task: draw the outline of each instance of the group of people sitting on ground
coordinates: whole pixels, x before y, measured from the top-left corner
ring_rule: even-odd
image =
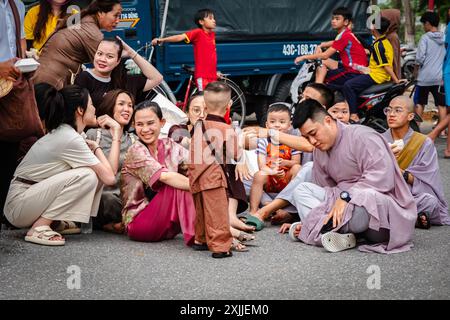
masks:
[[[327,83],[310,83],[293,106],[277,102],[268,107],[266,128],[247,127],[242,131],[231,128],[226,119],[231,106],[231,89],[222,81],[210,81],[201,92],[191,97],[188,104],[188,124],[173,124],[166,138],[160,133],[165,124],[164,111],[158,103],[145,99],[145,93],[162,81],[162,76],[154,67],[120,39],[103,39],[100,29],[113,29],[122,10],[118,0],[96,0],[83,12],[81,28],[71,30],[63,22],[41,49],[41,66],[34,76],[39,110],[46,134],[31,146],[12,175],[4,208],[6,220],[16,228],[29,228],[24,240],[37,244],[57,246],[66,244],[64,235],[80,233],[79,223],[86,223],[93,218],[95,228],[127,235],[131,240],[149,242],[172,239],[181,232],[186,245],[201,251],[211,251],[214,258],[230,257],[233,251],[248,251],[245,243],[255,239],[253,232],[262,230],[269,219],[293,240],[323,247],[332,253],[355,247],[358,240],[360,251],[385,253],[404,252],[412,247],[414,227],[428,229],[432,225],[450,225],[450,219],[440,176],[436,150],[430,138],[411,130],[410,123],[414,117],[414,103],[406,96],[395,97],[385,109],[389,130],[382,135],[369,128],[356,124],[354,97],[364,86],[391,79],[398,80],[392,69],[393,59],[392,49],[384,36],[389,25],[382,17],[380,27],[372,32],[376,37],[369,63],[369,74],[363,74],[353,66],[365,63],[357,44],[361,45],[348,26],[352,21],[344,7],[334,11],[332,25],[340,31],[337,41],[322,45],[330,49],[304,59],[324,58],[326,70],[319,70],[317,80]],[[133,59],[144,75],[131,76],[124,73],[120,60],[123,54]],[[197,18],[200,26],[209,29],[216,25],[210,10],[204,10]],[[73,76],[84,62],[93,61],[94,67]],[[329,59],[337,51],[341,54],[343,67]],[[71,51],[77,52],[69,63],[61,58]],[[361,54],[361,60],[353,59],[352,49]],[[351,42],[350,51],[340,41]],[[331,91],[341,86],[343,94]],[[61,42],[63,38],[75,40]]]

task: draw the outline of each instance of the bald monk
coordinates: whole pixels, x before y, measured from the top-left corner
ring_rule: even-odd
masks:
[[[293,126],[300,129],[303,138],[307,138],[315,148],[313,152],[314,160],[312,171],[312,183],[304,182],[294,191],[295,207],[304,218],[301,223],[292,224],[289,229],[285,224],[281,229],[288,230],[297,238],[307,244],[321,246],[332,253],[355,247],[356,243],[355,234],[361,234],[370,244],[358,247],[360,251],[386,253],[407,252],[412,246],[412,237],[417,216],[417,208],[407,184],[404,180],[388,144],[378,133],[368,127],[357,125],[345,125],[333,119],[317,101],[305,100],[294,115]],[[291,140],[282,135],[271,137],[272,140],[278,138],[280,143],[288,145]],[[268,134],[265,130],[259,130],[260,137]]]
[[[383,135],[386,140],[390,143],[395,156],[404,178],[407,182],[416,203],[418,210],[418,216],[416,227],[427,229],[432,225],[450,225],[450,218],[448,214],[448,205],[446,201],[441,180],[436,149],[431,139],[424,135],[413,131],[410,127],[410,123],[414,118],[414,104],[412,100],[405,96],[400,96],[393,99],[385,110],[389,128]],[[403,148],[399,147],[398,144],[404,144]],[[393,143],[400,140],[404,143]]]

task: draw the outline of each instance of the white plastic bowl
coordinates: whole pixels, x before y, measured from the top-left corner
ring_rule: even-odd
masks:
[[[35,71],[38,67],[40,64],[35,59],[31,58],[25,58],[27,59],[22,59],[16,62],[15,65],[22,73],[26,73]]]

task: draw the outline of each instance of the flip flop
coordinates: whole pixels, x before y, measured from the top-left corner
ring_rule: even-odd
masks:
[[[245,220],[244,222],[249,225],[255,227],[255,231],[260,231],[265,227],[265,223],[254,216],[250,214],[244,216]]]
[[[321,240],[322,245],[327,251],[332,252],[338,252],[356,247],[356,239],[353,233],[342,234],[335,232],[329,232],[322,235]]]
[[[300,222],[297,222],[293,223],[289,229],[289,238],[293,241],[301,241],[294,235],[296,228],[296,226],[302,223]]]

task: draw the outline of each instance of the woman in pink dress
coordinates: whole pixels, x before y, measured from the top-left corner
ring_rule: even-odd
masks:
[[[162,117],[162,111],[156,102],[144,101],[136,106],[133,118],[133,125],[140,140],[132,145],[127,152],[122,169],[121,182],[121,195],[124,206],[122,214],[127,233],[131,240],[151,242],[174,238],[181,230],[186,245],[192,245],[194,238],[194,231],[195,209],[192,196],[190,191],[188,178],[178,172],[188,159],[188,151],[169,138],[159,139],[160,130],[166,122]]]

